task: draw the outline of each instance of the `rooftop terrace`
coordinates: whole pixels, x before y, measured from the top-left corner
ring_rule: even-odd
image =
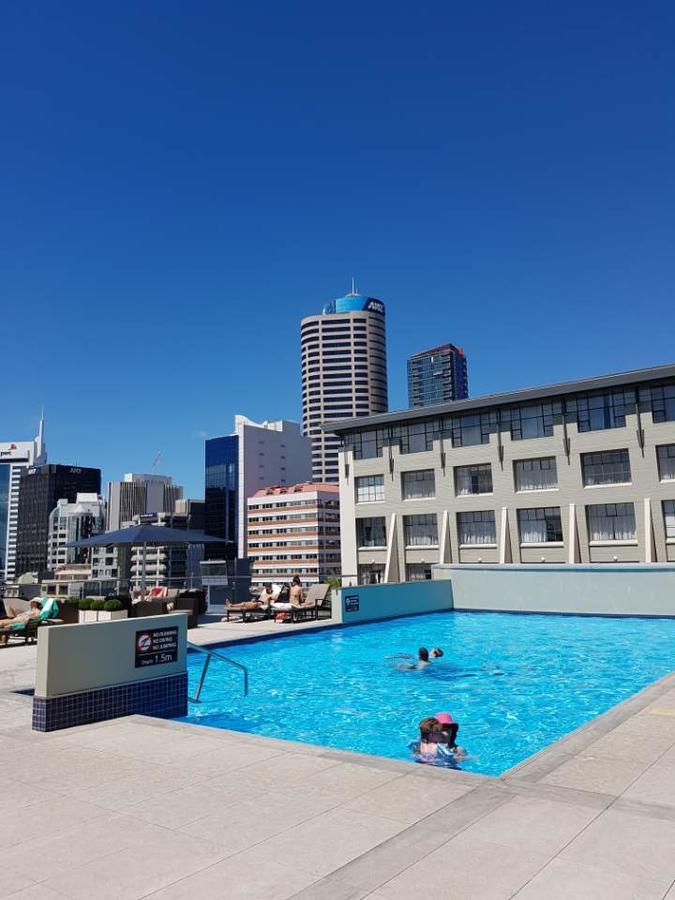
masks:
[[[30,731],[30,696],[16,692],[33,687],[36,648],[13,646],[0,651],[0,743],[6,776],[0,803],[0,836],[9,861],[0,884],[0,896],[33,900],[152,897],[158,900],[204,897],[334,900],[434,898],[627,898],[675,900],[675,674],[664,679],[497,779],[137,716],[48,734]],[[279,632],[273,624],[213,624],[190,631],[190,640],[206,643]]]

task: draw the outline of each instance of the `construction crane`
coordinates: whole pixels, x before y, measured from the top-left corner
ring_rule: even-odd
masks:
[[[154,459],[152,464],[151,471],[152,472],[154,473],[156,469],[161,458],[162,454],[161,450],[159,451],[158,451]]]

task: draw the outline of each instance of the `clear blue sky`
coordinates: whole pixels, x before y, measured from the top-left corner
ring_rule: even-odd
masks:
[[[671,2],[447,2],[392,3],[53,2],[6,4],[0,16],[0,277],[2,381],[0,440],[29,439],[44,404],[51,461],[102,466],[105,479],[149,469],[157,449],[163,451],[159,471],[174,475],[196,497],[203,491],[203,437],[230,432],[235,411],[257,418],[300,417],[299,320],[346,290],[353,274],[361,290],[387,303],[391,407],[405,406],[405,359],[410,353],[449,340],[467,349],[472,395],[674,361],[675,284],[675,8]]]

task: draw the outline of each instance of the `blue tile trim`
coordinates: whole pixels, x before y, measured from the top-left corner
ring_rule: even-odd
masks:
[[[47,732],[133,714],[139,714],[167,718],[187,716],[187,672],[145,681],[140,681],[46,699],[37,697],[33,698],[32,730]]]

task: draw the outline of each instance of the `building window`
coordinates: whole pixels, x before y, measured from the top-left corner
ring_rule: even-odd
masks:
[[[459,539],[460,545],[496,545],[496,533],[495,514],[493,510],[463,512],[457,514]]]
[[[675,384],[662,385],[640,390],[640,408],[644,411],[651,411],[653,422],[658,423],[670,421],[675,421]]]
[[[403,516],[404,533],[404,541],[406,546],[411,547],[437,545],[438,541],[437,524],[437,517],[434,513],[424,515]]]
[[[355,479],[356,489],[356,503],[371,502],[379,502],[384,501],[384,475],[361,476]]]
[[[374,517],[372,518],[360,518],[356,520],[357,524],[357,542],[359,547],[386,547],[386,526],[384,517]]]
[[[357,432],[345,435],[344,444],[345,449],[352,449],[355,459],[364,459],[381,457],[386,437],[386,429],[376,429],[371,431]]]
[[[433,498],[435,495],[435,481],[434,470],[422,470],[402,473],[402,495],[404,500],[409,500]]]
[[[491,469],[491,465],[489,463],[474,465],[455,467],[455,491],[457,496],[492,493],[493,487]]]
[[[580,396],[576,398],[577,423],[579,432],[625,427],[626,404],[634,401],[631,392],[616,391],[602,394],[587,396]]]
[[[581,460],[582,474],[584,486],[606,485],[630,483],[631,477],[629,454],[627,449],[581,454]]]
[[[587,507],[587,516],[590,542],[633,541],[636,539],[636,529],[634,503],[621,503],[619,504],[605,504],[591,505]]]
[[[665,525],[666,539],[670,541],[675,541],[675,500],[665,500],[663,503],[664,523]]]
[[[675,444],[658,446],[657,449],[657,457],[658,461],[659,477],[661,481],[666,481],[675,480]]]
[[[408,454],[433,450],[433,442],[440,437],[440,420],[434,420],[425,422],[418,422],[406,425],[392,427],[392,440],[398,443],[401,454]]]
[[[560,402],[513,407],[503,411],[502,418],[505,423],[510,423],[510,431],[512,440],[519,440],[537,438],[553,435],[554,419],[561,415],[562,409]]]
[[[460,416],[453,417],[451,424],[452,442],[454,447],[470,446],[489,443],[491,431],[496,428],[496,413],[467,414]]]
[[[514,461],[516,490],[521,492],[553,489],[557,487],[557,466],[555,457],[546,457]]]
[[[369,564],[360,564],[358,567],[358,582],[363,585],[378,584],[384,581],[385,564],[381,563],[371,563]]]
[[[431,580],[432,575],[431,568],[431,564],[422,563],[406,564],[406,581],[410,582],[419,581]]]
[[[563,538],[560,511],[560,507],[545,507],[547,508],[518,509],[518,518],[521,543],[543,543],[562,542]]]

